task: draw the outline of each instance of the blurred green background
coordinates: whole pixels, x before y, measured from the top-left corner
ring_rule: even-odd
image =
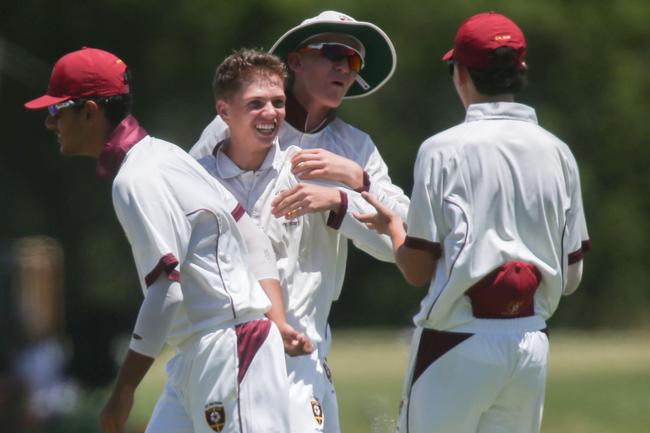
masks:
[[[130,250],[111,208],[110,185],[94,179],[94,160],[60,157],[54,136],[43,128],[44,114],[24,111],[22,103],[45,92],[51,67],[61,55],[86,45],[106,49],[120,55],[132,69],[136,116],[150,133],[189,149],[214,114],[210,85],[214,69],[233,49],[245,46],[267,49],[288,29],[326,9],[338,10],[380,26],[393,39],[398,57],[396,73],[383,89],[367,98],[345,102],[339,111],[341,117],[371,134],[388,165],[394,182],[410,193],[413,161],[419,144],[432,134],[462,121],[464,113],[440,56],[452,45],[456,28],[468,15],[493,9],[512,17],[523,28],[528,40],[529,87],[517,99],[536,108],[540,123],[569,144],[580,165],[585,206],[594,250],[586,256],[584,280],[577,294],[565,299],[550,323],[551,328],[573,328],[585,333],[569,342],[580,342],[604,331],[625,334],[650,328],[649,232],[645,224],[650,214],[650,149],[648,145],[650,110],[650,2],[642,0],[596,1],[592,0],[418,1],[356,0],[352,1],[260,0],[111,0],[4,0],[0,5],[0,120],[3,152],[0,158],[0,192],[6,206],[0,217],[0,375],[11,371],[15,356],[25,345],[20,328],[21,314],[12,307],[18,298],[13,251],[17,239],[41,234],[60,241],[65,264],[61,285],[64,313],[55,337],[63,342],[64,374],[79,384],[85,405],[102,405],[102,390],[113,378],[123,335],[131,330],[141,298]],[[342,297],[334,306],[331,317],[334,330],[354,328],[408,328],[424,291],[406,286],[395,268],[352,250]],[[572,381],[556,385],[551,379],[549,409],[566,406],[560,398],[571,398]],[[390,371],[390,406],[398,402],[404,363],[396,359]],[[650,400],[647,362],[644,374],[615,382],[637,387],[646,406]],[[608,395],[613,386],[600,374],[588,396]],[[11,395],[12,385],[0,380],[0,396]],[[639,333],[637,345],[648,348],[648,333]],[[596,338],[594,346],[608,353],[614,350]],[[345,378],[344,361],[333,372]],[[346,411],[348,398],[340,388],[339,396]],[[624,431],[619,429],[597,430],[588,426],[579,431]],[[567,344],[567,353],[582,346]],[[352,386],[359,393],[365,388]]]

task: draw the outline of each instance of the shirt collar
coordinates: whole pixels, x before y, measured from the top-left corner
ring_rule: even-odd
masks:
[[[248,171],[240,169],[228,156],[224,151],[224,146],[228,145],[228,138],[218,143],[213,152],[215,159],[216,172],[220,178],[227,179],[239,176]],[[275,167],[279,162],[280,151],[279,153],[279,139],[276,137],[260,168],[254,171],[262,172]]]
[[[137,143],[148,135],[145,129],[141,127],[135,117],[129,115],[114,129],[99,156],[96,168],[96,175],[99,180],[109,180],[115,177],[128,151]]]
[[[286,116],[285,121],[287,122],[296,129],[301,132],[310,133],[315,133],[320,131],[323,129],[336,118],[336,110],[333,109],[329,111],[323,122],[314,130],[310,131],[306,131],[306,126],[308,113],[292,93],[288,92],[286,94]]]
[[[523,104],[510,102],[492,102],[486,103],[471,104],[468,108],[466,114],[465,122],[484,120],[488,120],[505,119],[527,121],[537,124],[538,122],[535,110],[533,108]]]

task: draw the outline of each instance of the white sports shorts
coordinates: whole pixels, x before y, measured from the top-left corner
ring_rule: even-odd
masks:
[[[281,337],[276,327],[267,319],[250,321],[233,327],[218,330],[193,339],[166,365],[169,379],[161,396],[157,403],[147,428],[146,433],[210,433],[214,432],[235,433],[285,433],[289,431],[288,403],[288,385]]]
[[[414,334],[397,432],[404,433],[535,433],[540,432],[547,372],[548,338],[544,331],[470,334],[448,332],[417,328]]]

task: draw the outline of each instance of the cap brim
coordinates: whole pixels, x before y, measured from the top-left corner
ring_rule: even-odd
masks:
[[[379,89],[393,75],[396,64],[396,55],[394,47],[387,35],[378,27],[372,23],[356,21],[319,21],[306,25],[302,24],[290,30],[280,37],[269,51],[286,61],[287,55],[298,47],[302,42],[315,35],[323,33],[341,33],[351,35],[363,43],[365,50],[364,67],[359,74],[371,87],[365,89],[355,81],[346,94],[345,99],[365,96]]]
[[[449,61],[453,59],[454,53],[454,49],[452,49],[448,51],[448,52],[443,55],[442,60],[445,61]]]
[[[57,104],[65,101],[71,98],[67,96],[60,97],[56,97],[48,95],[44,95],[40,97],[30,101],[24,104],[24,107],[31,110],[36,110],[45,108],[51,105]]]

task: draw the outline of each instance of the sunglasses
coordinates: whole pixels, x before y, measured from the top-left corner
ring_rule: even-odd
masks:
[[[49,115],[53,117],[57,115],[60,110],[71,107],[83,105],[85,102],[85,100],[70,100],[59,103],[51,105],[47,107],[48,109]]]
[[[298,52],[318,51],[321,56],[326,58],[333,62],[339,61],[347,57],[349,68],[358,73],[364,66],[364,59],[358,51],[346,45],[335,43],[318,43],[316,44],[311,44],[299,49]]]

